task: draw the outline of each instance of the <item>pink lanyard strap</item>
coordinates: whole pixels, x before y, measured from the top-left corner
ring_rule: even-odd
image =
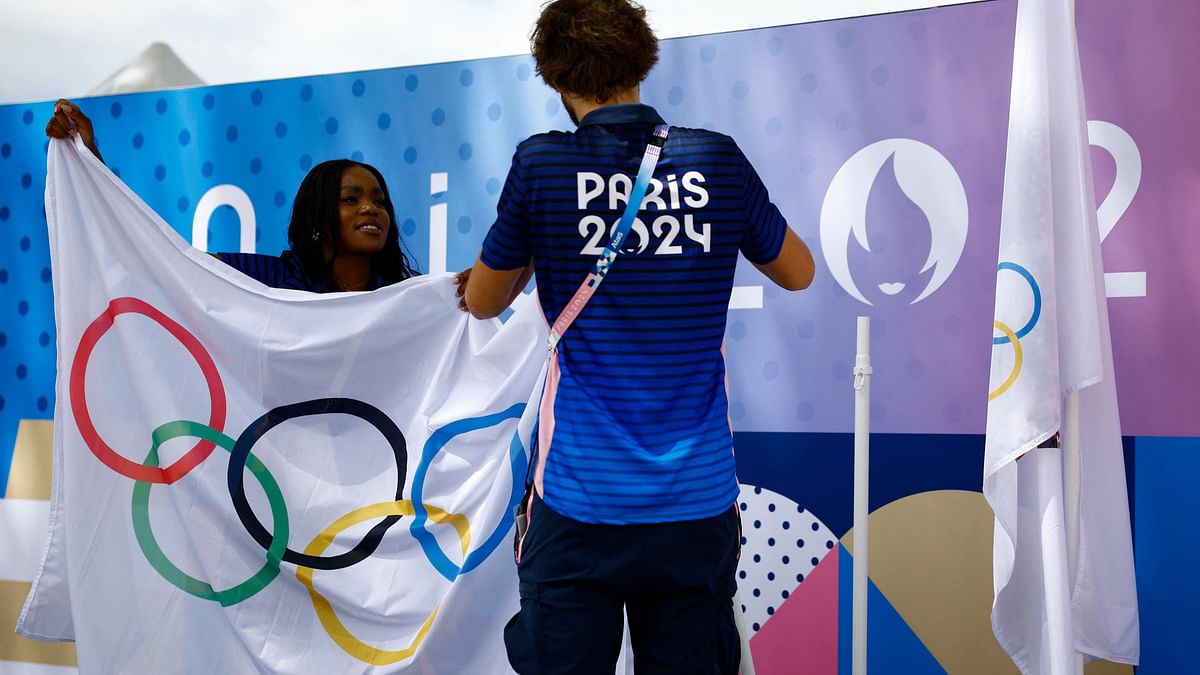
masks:
[[[631,189],[626,207],[609,243],[597,259],[594,269],[588,275],[559,315],[551,329],[548,338],[549,351],[554,354],[559,341],[590,300],[604,279],[620,251],[620,246],[631,229],[659,158],[668,133],[668,126],[664,124],[656,127],[646,149],[635,181]]]

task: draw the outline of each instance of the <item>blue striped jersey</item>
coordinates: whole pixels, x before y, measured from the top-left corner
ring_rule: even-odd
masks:
[[[779,255],[787,225],[752,166],[731,138],[711,131],[671,127],[637,220],[605,281],[561,341],[542,402],[535,480],[546,504],[559,513],[583,522],[621,524],[683,521],[713,516],[730,507],[738,493],[728,412],[722,346],[738,251],[753,263],[769,263]],[[552,324],[596,262],[621,214],[654,125],[664,123],[652,107],[634,104],[603,106],[587,115],[574,133],[553,132],[532,136],[518,146],[481,254],[482,263],[495,270],[513,270],[534,262],[539,296],[547,321]]]
[[[270,287],[299,290],[319,293],[336,292],[340,290],[330,275],[325,274],[318,278],[312,278],[305,269],[298,256],[291,251],[285,251],[279,256],[275,256],[263,254],[222,252],[216,255],[222,262]],[[376,274],[367,290],[374,290],[384,285],[382,277]]]

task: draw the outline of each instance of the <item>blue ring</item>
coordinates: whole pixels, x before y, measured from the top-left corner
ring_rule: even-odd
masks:
[[[1018,338],[1023,338],[1035,327],[1040,318],[1042,301],[1040,289],[1033,275],[1025,268],[1015,263],[1005,262],[998,265],[998,270],[1009,270],[1019,273],[1029,284],[1033,294],[1033,309],[1029,321],[1019,330],[1015,333]],[[1007,335],[993,338],[993,345],[1001,345],[1010,343],[1010,339]]]
[[[488,558],[509,532],[514,522],[514,507],[519,503],[524,492],[523,478],[528,464],[526,453],[518,435],[515,431],[510,444],[509,455],[513,476],[509,503],[495,529],[483,543],[469,553],[460,568],[446,555],[435,537],[425,526],[429,518],[422,495],[424,482],[428,469],[439,452],[456,436],[473,431],[497,425],[509,419],[520,419],[527,404],[517,403],[503,411],[486,416],[455,421],[439,429],[430,436],[425,444],[411,484],[411,499],[414,510],[410,531],[436,570],[452,583],[457,576],[471,571]]]

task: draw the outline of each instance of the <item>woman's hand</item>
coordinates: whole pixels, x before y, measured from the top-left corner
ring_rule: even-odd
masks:
[[[453,282],[456,286],[456,290],[455,294],[458,299],[458,306],[463,312],[468,311],[465,299],[465,294],[472,268],[468,268],[457,273],[453,278]]]
[[[65,99],[59,99],[55,105],[54,114],[48,122],[45,130],[47,135],[52,138],[63,139],[72,138],[77,134],[81,137],[86,147],[103,163],[103,159],[98,149],[91,120],[81,111],[77,105]]]

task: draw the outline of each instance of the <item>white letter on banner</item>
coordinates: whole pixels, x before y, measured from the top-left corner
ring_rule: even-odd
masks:
[[[1101,243],[1105,240],[1130,206],[1139,188],[1142,177],[1142,157],[1135,141],[1123,128],[1108,122],[1092,120],[1088,122],[1089,144],[1109,152],[1115,162],[1116,174],[1113,186],[1098,208],[1097,212]],[[1146,271],[1136,272],[1105,272],[1106,297],[1146,297]]]
[[[444,202],[435,204],[430,207],[429,274],[440,274],[447,271],[448,249],[448,204]],[[430,175],[430,196],[435,196],[448,192],[448,172],[437,172]]]
[[[255,253],[256,218],[251,200],[241,188],[231,184],[223,184],[212,187],[201,198],[197,204],[193,218],[191,242],[194,247],[208,252],[209,226],[211,217],[216,210],[222,206],[231,206],[238,215],[240,225],[239,248],[241,253]]]

